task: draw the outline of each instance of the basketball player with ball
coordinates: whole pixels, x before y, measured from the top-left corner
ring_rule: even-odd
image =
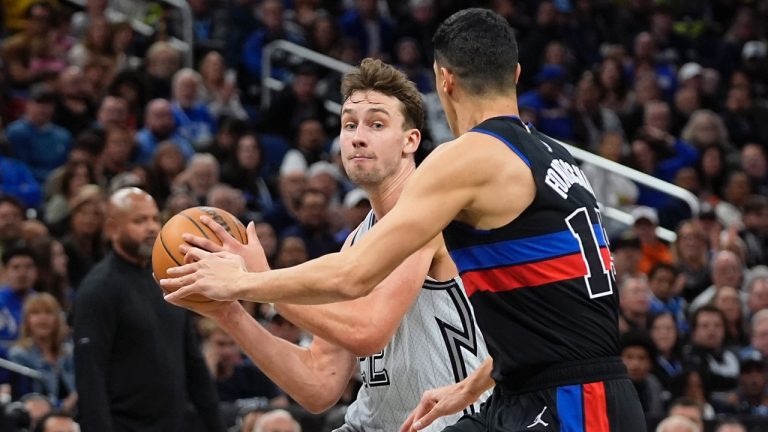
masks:
[[[241,299],[260,302],[320,303],[364,297],[404,259],[427,245],[441,232],[461,276],[492,357],[492,368],[481,367],[464,382],[428,391],[401,430],[421,430],[441,415],[454,413],[466,407],[482,389],[495,389],[479,413],[463,417],[446,432],[511,431],[639,432],[646,430],[639,398],[618,355],[618,298],[610,251],[598,204],[590,183],[566,147],[520,120],[516,87],[521,70],[514,31],[503,17],[487,9],[471,8],[454,13],[441,24],[433,37],[436,90],[456,139],[438,146],[412,175],[395,206],[362,239],[347,249],[294,267],[251,274],[230,255],[217,255],[194,249],[188,253],[196,261],[169,271],[176,278],[160,281],[165,288],[176,290],[165,298],[173,302],[193,293],[220,300]]]
[[[268,333],[235,302],[198,303],[188,297],[176,303],[216,319],[270,379],[311,412],[320,412],[336,404],[356,369],[362,377],[363,384],[354,403],[348,408],[344,424],[338,431],[396,431],[427,389],[459,382],[481,365],[487,357],[487,350],[455,267],[439,233],[432,241],[407,258],[367,296],[352,301],[318,306],[276,305],[280,314],[316,335],[308,348],[293,345]],[[346,241],[344,250],[366,236],[367,231],[387,214],[415,169],[414,154],[420,144],[424,115],[423,101],[414,85],[402,73],[378,60],[365,59],[359,67],[344,77],[342,88],[345,101],[342,109],[340,143],[344,167],[350,178],[368,193],[373,209]],[[218,233],[227,250],[239,253],[250,271],[267,270],[267,264],[251,223],[248,228],[249,245],[244,246],[209,217],[204,223]],[[207,250],[221,250],[216,241],[198,236],[185,236],[191,243]],[[437,431],[458,420],[460,413],[438,420],[429,430]],[[466,413],[476,412],[480,403],[467,406]]]

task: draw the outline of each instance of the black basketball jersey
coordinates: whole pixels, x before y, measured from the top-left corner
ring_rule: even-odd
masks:
[[[600,359],[618,355],[618,298],[611,256],[596,199],[588,181],[568,151],[554,140],[526,125],[516,116],[489,118],[470,131],[490,135],[502,141],[528,165],[535,181],[536,193],[533,202],[521,215],[507,225],[491,230],[481,230],[454,220],[443,232],[447,247],[458,268],[494,361],[493,379],[517,388],[523,387],[542,372],[562,364],[582,362],[600,364]]]

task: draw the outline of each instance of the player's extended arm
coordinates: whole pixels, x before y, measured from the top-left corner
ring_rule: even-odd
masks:
[[[332,343],[343,347],[358,356],[364,357],[380,352],[389,341],[420,290],[437,249],[442,247],[442,237],[438,236],[431,243],[410,256],[368,295],[351,301],[324,305],[307,306],[280,304],[276,305],[281,314],[298,326]],[[218,237],[222,245],[202,237],[185,234],[184,239],[190,244],[208,251],[219,251],[226,250],[237,254],[244,258],[248,271],[269,271],[268,264],[252,223],[248,223],[247,232],[248,243],[244,245],[237,241],[217,222],[203,215],[201,222],[210,228]],[[356,230],[346,240],[341,250],[349,249]]]
[[[345,251],[327,255],[294,267],[261,273],[247,273],[241,259],[224,252],[213,254],[194,248],[190,252],[195,262],[168,270],[175,278],[160,281],[166,291],[176,291],[167,296],[171,302],[193,293],[199,293],[215,300],[241,299],[258,302],[314,304],[354,299],[367,294],[409,256],[430,242],[463,209],[469,206],[478,191],[493,176],[485,169],[477,169],[483,160],[463,149],[443,149],[451,143],[440,147],[428,157],[412,176],[394,208],[357,243]]]
[[[306,348],[298,346],[271,334],[265,329],[237,302],[233,302],[217,316],[213,316],[225,331],[233,337],[241,348],[270,379],[307,410],[313,413],[319,413],[329,408],[338,401],[346,387],[357,363],[357,358],[351,353],[318,337],[314,338],[312,344]]]
[[[494,380],[490,377],[493,365],[492,358],[488,357],[473,373],[459,383],[427,391],[423,395],[418,405],[402,425],[400,432],[418,431],[428,426],[438,418],[459,412],[474,402],[486,391],[494,386]]]
[[[429,270],[435,251],[436,240],[410,256],[380,283],[368,295],[354,300],[324,305],[302,305],[280,304],[275,305],[281,314],[297,325],[338,345],[361,357],[372,355],[381,351],[391,339],[401,322],[403,317],[411,307],[421,288]]]

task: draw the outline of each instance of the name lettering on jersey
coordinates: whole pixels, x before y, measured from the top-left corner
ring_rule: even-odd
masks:
[[[369,387],[387,386],[391,384],[390,378],[387,369],[383,367],[385,350],[368,357],[358,358],[361,368],[361,378],[364,386]]]
[[[577,184],[585,188],[594,198],[595,194],[586,176],[580,168],[561,159],[553,159],[545,177],[545,183],[551,187],[554,191],[564,199],[568,199],[568,193],[573,185]]]

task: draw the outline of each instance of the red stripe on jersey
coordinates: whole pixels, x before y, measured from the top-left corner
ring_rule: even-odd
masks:
[[[585,426],[585,432],[610,432],[606,402],[604,382],[594,382],[583,385],[583,398]]]
[[[556,258],[529,263],[468,272],[461,275],[467,295],[471,296],[478,291],[503,292],[525,287],[538,286],[585,276],[587,272],[587,267],[581,254],[577,253]],[[605,269],[610,271],[611,263],[611,256],[608,248],[601,248],[601,253]]]

